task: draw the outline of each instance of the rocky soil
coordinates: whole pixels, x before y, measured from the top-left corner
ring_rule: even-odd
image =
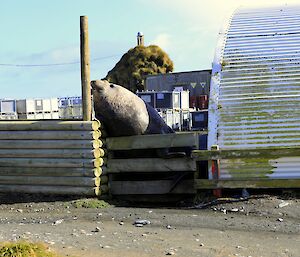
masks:
[[[255,195],[246,200],[221,199],[209,203],[203,202],[197,205],[182,208],[174,207],[163,208],[155,207],[121,207],[117,205],[106,208],[93,208],[75,207],[75,202],[69,199],[41,200],[35,203],[31,197],[24,199],[16,198],[12,200],[10,196],[0,195],[0,241],[18,240],[22,239],[26,240],[46,242],[54,249],[64,256],[110,256],[114,257],[141,256],[165,256],[170,255],[191,257],[195,256],[208,257],[224,256],[267,257],[300,257],[300,201],[298,197],[282,197],[282,195]]]

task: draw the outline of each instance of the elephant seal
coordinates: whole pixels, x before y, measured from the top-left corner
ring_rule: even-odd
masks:
[[[105,80],[93,80],[91,84],[93,96],[95,114],[96,118],[103,122],[105,128],[108,136],[113,137],[151,134],[162,134],[175,133],[164,121],[155,109],[133,93],[122,86],[110,83]],[[172,152],[167,148],[163,148],[161,149],[156,149],[155,151],[158,157],[165,158],[185,157],[187,153],[178,151]],[[152,149],[148,149],[148,153],[154,152]],[[143,150],[142,153],[147,154],[147,150]],[[135,151],[134,155],[138,153]]]
[[[109,136],[113,137],[149,134],[160,134],[175,133],[164,121],[155,109],[133,93],[122,86],[110,83],[105,80],[93,80],[91,84],[93,96],[95,114],[96,118],[103,122]]]

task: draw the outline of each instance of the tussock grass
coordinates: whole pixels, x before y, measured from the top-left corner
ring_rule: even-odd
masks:
[[[157,74],[162,74],[172,72],[174,68],[174,64],[166,52],[164,52],[159,46],[153,45],[148,46],[137,46],[131,49],[121,57],[120,61],[117,63],[113,69],[109,71],[105,79],[112,83],[118,84],[130,90],[135,93],[138,90],[145,90],[144,84],[146,75]]]
[[[110,204],[102,200],[96,199],[92,199],[93,198],[89,199],[84,199],[76,200],[71,202],[71,205],[76,208],[105,208],[110,207]]]
[[[24,241],[20,241],[16,242],[6,242],[0,243],[0,257],[59,257],[59,255],[49,249],[49,248],[46,244],[40,243],[35,243]]]

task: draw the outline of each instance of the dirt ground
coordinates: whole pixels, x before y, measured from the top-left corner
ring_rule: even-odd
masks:
[[[75,208],[72,201],[59,199],[48,201],[33,202],[31,198],[25,199],[15,199],[20,203],[10,203],[8,196],[0,195],[0,242],[21,239],[45,242],[52,248],[64,256],[95,256],[126,257],[130,256],[151,257],[172,255],[191,257],[195,256],[208,257],[224,256],[267,257],[300,257],[300,198],[281,195],[252,195],[248,200],[228,202],[223,199],[207,204],[201,203],[197,206],[181,207],[123,207],[113,206],[106,208]],[[148,224],[139,227],[133,224],[138,220]]]

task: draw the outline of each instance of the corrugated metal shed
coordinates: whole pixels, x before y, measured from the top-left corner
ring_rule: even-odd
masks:
[[[209,109],[209,128],[208,147],[219,145],[220,149],[233,149],[300,146],[300,6],[290,6],[286,5],[282,7],[254,8],[240,8],[231,16],[220,33],[219,40],[213,65]],[[255,159],[228,161],[221,161],[221,178],[300,178],[300,157],[271,159]]]

